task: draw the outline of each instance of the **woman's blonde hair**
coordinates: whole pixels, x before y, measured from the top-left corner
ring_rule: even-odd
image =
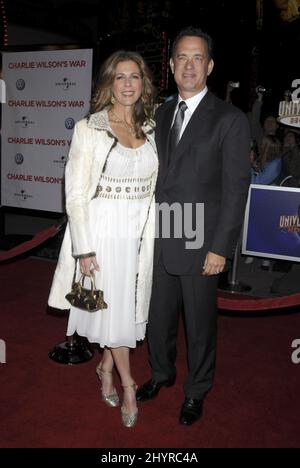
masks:
[[[266,162],[271,161],[281,156],[282,152],[282,145],[280,141],[277,137],[269,135],[267,135],[263,137],[261,148],[261,165],[264,166]]]
[[[108,57],[101,67],[97,83],[96,83],[91,102],[91,108],[90,112],[94,113],[110,107],[113,94],[112,89],[113,83],[115,78],[117,65],[121,62],[128,61],[133,61],[138,65],[142,79],[142,91],[140,99],[135,103],[133,117],[135,127],[136,135],[139,139],[144,136],[142,126],[153,117],[154,107],[154,102],[156,94],[154,85],[152,83],[151,73],[145,61],[139,53],[132,51],[118,50]]]
[[[299,12],[298,7],[299,9],[298,1],[296,0],[288,0],[288,6],[286,10],[282,10],[281,13],[281,17],[284,21],[288,21],[298,16],[299,14]]]

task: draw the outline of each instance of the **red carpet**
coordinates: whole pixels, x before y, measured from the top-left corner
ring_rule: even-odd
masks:
[[[64,340],[67,318],[48,314],[46,304],[55,264],[48,261],[30,258],[22,259],[0,266],[1,301],[0,324],[0,339],[5,340],[7,348],[6,364],[0,364],[0,447],[143,447],[147,448],[230,447],[300,447],[299,425],[300,421],[299,395],[300,366],[291,362],[292,341],[300,337],[300,314],[288,314],[286,308],[282,315],[246,317],[219,315],[218,359],[215,386],[206,401],[202,420],[189,428],[182,427],[176,422],[183,397],[182,385],[185,373],[185,351],[183,330],[181,326],[178,342],[178,377],[175,387],[162,390],[156,400],[140,405],[139,423],[132,430],[121,427],[119,410],[106,407],[100,400],[100,389],[95,373],[98,355],[87,363],[75,366],[66,366],[55,363],[48,358],[48,351],[57,343]],[[131,355],[136,382],[141,383],[150,376],[147,358],[147,347],[145,342]]]

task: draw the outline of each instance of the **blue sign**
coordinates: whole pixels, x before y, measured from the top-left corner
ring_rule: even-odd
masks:
[[[242,253],[244,254],[271,258],[291,260],[300,262],[300,189],[296,188],[292,188],[260,185],[251,185],[250,187],[246,211],[244,227]]]

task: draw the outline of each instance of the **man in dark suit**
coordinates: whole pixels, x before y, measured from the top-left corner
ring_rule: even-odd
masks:
[[[175,365],[178,312],[183,306],[188,344],[188,374],[184,384],[185,399],[179,415],[179,422],[184,425],[191,425],[201,416],[204,397],[212,387],[216,354],[217,314],[217,286],[219,273],[223,271],[227,257],[231,257],[242,225],[250,177],[250,135],[247,118],[241,111],[217,98],[206,87],[207,78],[213,69],[211,38],[200,30],[191,27],[180,33],[174,42],[170,64],[178,89],[178,98],[168,101],[158,108],[156,118],[156,136],[160,165],[155,201],[161,206],[180,205],[184,217],[188,205],[189,221],[197,235],[200,227],[205,237],[200,246],[198,238],[193,245],[185,232],[180,237],[173,234],[179,224],[171,229],[171,238],[163,236],[164,227],[160,225],[160,232],[155,244],[153,286],[149,317],[148,336],[152,378],[137,390],[137,401],[144,401],[155,398],[162,386],[168,387],[174,384],[176,375]],[[204,219],[199,220],[199,206],[204,207]]]

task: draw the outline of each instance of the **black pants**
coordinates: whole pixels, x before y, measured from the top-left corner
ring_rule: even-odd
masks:
[[[172,275],[167,272],[161,262],[154,266],[152,295],[150,309],[148,331],[148,340],[153,379],[158,382],[169,379],[176,374],[175,362],[176,358],[176,343],[179,314],[180,310],[184,309],[188,347],[188,375],[184,385],[184,390],[186,397],[196,399],[203,399],[212,386],[215,366],[216,352],[217,318],[217,309],[216,305],[218,277],[214,276],[206,277],[201,275],[183,276]]]

